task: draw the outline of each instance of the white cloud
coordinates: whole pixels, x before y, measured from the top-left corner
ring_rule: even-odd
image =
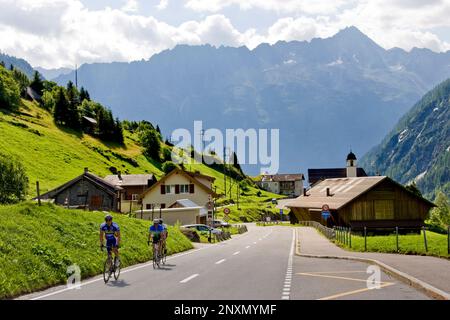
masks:
[[[230,6],[237,6],[242,10],[260,9],[270,11],[281,13],[326,14],[335,13],[343,6],[354,1],[336,0],[332,1],[326,0],[282,0],[284,1],[276,0],[187,0],[185,6],[195,11],[204,12],[218,12]]]
[[[189,20],[177,25],[172,25],[141,13],[137,1],[128,1],[119,9],[106,8],[99,10],[88,9],[78,0],[0,0],[0,50],[13,55],[27,59],[32,64],[47,67],[71,66],[88,62],[130,61],[143,59],[163,50],[172,48],[177,44],[203,44],[237,46],[245,45],[251,49],[263,42],[274,43],[278,41],[304,40],[309,41],[316,37],[328,37],[347,26],[354,25],[384,48],[399,47],[408,50],[415,46],[429,48],[436,51],[450,50],[450,44],[444,41],[431,31],[431,28],[450,28],[450,0],[433,0],[433,5],[424,0],[413,0],[414,6],[407,0],[347,1],[330,2],[319,0],[309,5],[308,12],[322,12],[318,14],[305,13],[305,1],[248,0],[239,3],[235,0],[211,1],[189,0],[186,5],[211,12],[217,12],[232,5],[239,6],[252,20],[252,9],[256,8],[286,13],[264,29],[249,28],[245,30],[238,30],[233,24],[233,20],[222,13],[201,15],[198,20]],[[167,0],[161,0],[158,6],[161,10],[169,5]],[[293,15],[287,14],[291,10]]]
[[[167,0],[160,0],[159,4],[155,7],[159,10],[163,10],[166,9],[169,3],[169,1]]]
[[[122,11],[127,12],[134,13],[138,11],[139,9],[139,4],[137,0],[127,0],[125,4],[121,9]]]

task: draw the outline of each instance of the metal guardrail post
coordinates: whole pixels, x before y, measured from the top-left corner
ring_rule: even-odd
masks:
[[[365,225],[364,227],[364,243],[365,251],[367,251],[367,229]]]
[[[428,252],[428,247],[427,243],[426,230],[425,226],[423,226],[424,242],[425,247],[425,251]]]
[[[396,251],[399,252],[399,234],[398,230],[399,231],[398,227],[395,227],[396,239]]]
[[[349,247],[352,248],[352,244],[351,239],[352,241],[351,237],[352,235],[351,230],[351,226],[349,229]]]

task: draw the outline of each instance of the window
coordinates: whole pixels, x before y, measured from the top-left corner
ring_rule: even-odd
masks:
[[[139,199],[139,194],[132,194],[132,200],[134,201],[138,201]]]
[[[183,184],[185,185],[180,185],[180,193],[184,193],[185,194],[189,193],[190,189],[189,191],[189,184]]]
[[[152,209],[152,204],[146,204],[146,208],[147,210]]]
[[[165,194],[174,194],[175,192],[175,186],[173,185],[165,185]]]
[[[379,220],[383,220],[394,219],[394,204],[393,200],[375,200],[374,203],[375,219]]]

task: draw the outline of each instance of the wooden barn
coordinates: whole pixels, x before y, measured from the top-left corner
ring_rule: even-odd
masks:
[[[328,226],[341,226],[350,227],[354,230],[361,230],[365,226],[369,228],[391,228],[395,227],[411,229],[417,229],[423,226],[430,209],[435,206],[433,203],[413,193],[400,184],[385,176],[373,176],[369,177],[355,177],[327,179],[318,183],[299,197],[286,204],[299,221],[316,221]],[[326,220],[321,215],[322,208],[325,204],[329,206],[331,217]]]
[[[120,195],[122,188],[114,185],[91,173],[86,168],[83,174],[64,184],[40,196],[41,200],[52,200],[57,204],[72,208],[83,208],[87,210],[102,210],[120,212]]]

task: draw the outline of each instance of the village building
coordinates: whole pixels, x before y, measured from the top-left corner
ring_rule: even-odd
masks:
[[[90,134],[94,134],[97,127],[97,121],[93,118],[86,116],[82,116],[81,118],[82,122],[82,126],[83,132]]]
[[[352,151],[347,155],[346,162],[346,168],[334,168],[312,169],[308,169],[308,182],[311,187],[318,182],[327,179],[337,178],[354,177],[363,177],[367,176],[367,175],[363,168],[357,168],[357,159],[354,153]]]
[[[372,229],[393,228],[397,227],[405,229],[418,230],[423,226],[430,209],[435,206],[432,202],[408,190],[404,186],[385,176],[373,176],[369,177],[350,177],[329,179],[316,183],[313,187],[297,198],[284,205],[291,210],[297,221],[314,221],[319,222],[329,227],[336,226],[350,227],[354,230],[361,230],[365,227]],[[325,220],[322,216],[323,205],[328,205],[331,216]]]
[[[145,191],[141,197],[141,201],[142,209],[136,211],[138,217],[142,216],[143,219],[150,219],[161,216],[166,224],[175,224],[178,220],[181,224],[206,223],[206,211],[208,207],[208,203],[213,200],[216,196],[212,188],[215,178],[195,172],[191,172],[176,168],[162,178]]]
[[[40,196],[40,199],[45,200],[50,200],[57,204],[70,208],[76,208],[81,209],[120,212],[120,196],[122,188],[114,185],[91,173],[90,173],[86,167],[83,174],[52,190]]]
[[[104,180],[113,185],[122,188],[120,202],[121,207],[120,210],[122,212],[131,212],[137,210],[141,207],[140,202],[140,198],[143,193],[154,184],[158,181],[153,174],[123,174],[119,171],[116,175],[109,175],[104,178]]]
[[[261,180],[255,182],[261,188],[267,191],[278,194],[283,195],[290,197],[295,197],[299,196],[302,192],[303,188],[303,182],[305,179],[303,174],[276,174],[272,175],[266,174],[261,175]]]

